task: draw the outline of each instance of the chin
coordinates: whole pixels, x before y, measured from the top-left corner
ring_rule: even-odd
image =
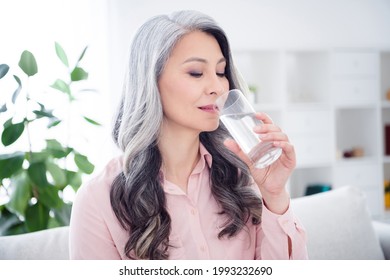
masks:
[[[219,122],[214,123],[216,124],[210,124],[206,126],[206,125],[202,127],[202,132],[211,132],[216,130],[216,128],[217,130],[219,126]]]

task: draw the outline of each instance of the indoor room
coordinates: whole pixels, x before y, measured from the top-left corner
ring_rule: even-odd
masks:
[[[132,42],[143,23],[152,17],[181,10],[195,10],[211,16],[226,33],[230,46],[232,62],[246,85],[244,94],[255,112],[267,113],[270,119],[266,121],[281,130],[294,149],[296,161],[284,186],[291,199],[289,207],[306,230],[308,258],[321,260],[360,259],[390,259],[390,0],[384,0],[275,0],[216,0],[212,1],[148,0],[18,0],[12,1],[0,0],[1,43],[0,48],[0,241],[0,259],[69,259],[68,238],[73,204],[79,189],[102,173],[113,158],[123,158],[124,151],[112,139],[119,136],[113,130],[123,94],[129,79],[126,75]],[[58,243],[54,252],[49,245]],[[138,154],[126,152],[125,157]],[[154,137],[152,133],[143,140]]]

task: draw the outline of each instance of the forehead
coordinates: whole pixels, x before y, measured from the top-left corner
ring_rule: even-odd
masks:
[[[212,58],[217,57],[219,60],[223,55],[221,49],[215,37],[210,34],[200,31],[192,31],[181,38],[174,47],[171,54],[171,58],[185,58],[189,56],[192,56],[206,58]]]

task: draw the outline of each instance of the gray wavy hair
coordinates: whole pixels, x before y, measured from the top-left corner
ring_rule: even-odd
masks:
[[[129,239],[124,249],[125,254],[130,258],[147,259],[168,259],[170,226],[171,220],[166,208],[165,194],[161,185],[160,171],[162,160],[157,144],[163,117],[163,113],[158,86],[158,80],[175,45],[183,36],[195,30],[207,33],[215,37],[227,62],[225,72],[230,88],[246,89],[246,85],[234,66],[228,41],[224,32],[211,17],[196,11],[180,11],[172,14],[153,17],[141,26],[132,42],[123,92],[113,131],[114,140],[123,152],[123,170],[113,182],[110,195],[112,208],[123,228],[129,232]],[[251,183],[247,166],[222,145],[222,141],[229,135],[221,123],[216,131],[200,133],[200,140],[213,157],[213,163],[210,174],[211,189],[214,196],[221,206],[221,215],[226,215],[228,222],[219,234],[219,239],[226,235],[231,237],[236,235],[245,225],[250,217],[253,223],[260,223],[262,206],[261,201],[248,186]]]

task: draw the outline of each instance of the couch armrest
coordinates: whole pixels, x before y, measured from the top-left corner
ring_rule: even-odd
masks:
[[[52,259],[54,260],[69,259],[68,242],[68,235],[69,227],[58,227],[30,233],[8,236],[0,236],[0,259],[4,259],[15,260],[19,259],[28,260],[48,260]]]
[[[383,260],[385,257],[377,235],[374,229],[371,217],[366,205],[366,198],[362,191],[357,187],[347,186],[343,186],[330,191],[303,197],[292,199],[291,206],[298,219],[302,222],[304,228],[306,229],[308,240],[307,244],[309,259],[324,260]]]
[[[385,259],[390,260],[390,224],[382,222],[377,221],[373,221],[372,223],[375,231],[379,239],[383,252]]]

